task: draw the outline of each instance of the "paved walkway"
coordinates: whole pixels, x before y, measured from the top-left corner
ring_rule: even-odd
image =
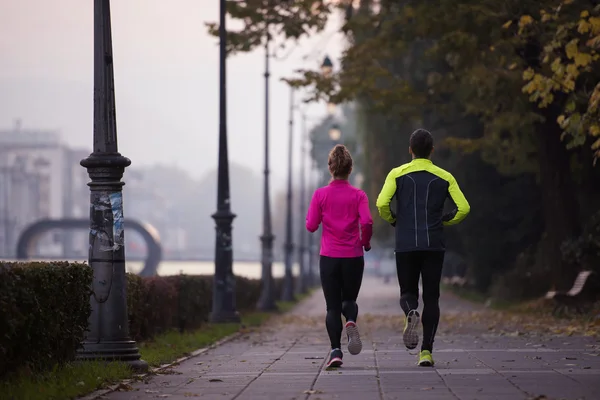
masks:
[[[324,325],[324,305],[322,293],[318,291],[289,314],[278,318],[261,330],[246,335],[185,362],[163,375],[159,375],[134,385],[134,391],[115,392],[104,397],[112,400],[165,398],[176,400],[198,397],[207,400],[327,400],[333,399],[356,400],[410,399],[431,400],[459,399],[472,400],[565,399],[600,399],[600,344],[591,338],[558,336],[508,334],[489,328],[483,316],[474,324],[465,319],[472,311],[485,313],[482,309],[446,294],[442,300],[442,319],[435,349],[436,368],[420,368],[416,366],[416,351],[408,352],[402,344],[397,287],[394,282],[387,284],[376,278],[366,278],[359,300],[360,311],[359,322],[363,336],[364,349],[360,355],[352,356],[345,352],[344,367],[328,372],[323,366],[329,350]]]

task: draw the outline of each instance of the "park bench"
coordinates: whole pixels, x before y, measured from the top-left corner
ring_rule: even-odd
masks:
[[[573,286],[568,292],[550,291],[546,294],[545,298],[554,301],[554,305],[553,314],[555,315],[561,312],[572,310],[578,313],[582,313],[588,310],[598,298],[598,294],[599,286],[596,274],[592,271],[586,270],[580,272],[574,282]]]
[[[443,277],[442,279],[442,283],[449,286],[461,287],[465,285],[466,283],[466,278],[460,276],[454,275],[456,276],[447,277]]]

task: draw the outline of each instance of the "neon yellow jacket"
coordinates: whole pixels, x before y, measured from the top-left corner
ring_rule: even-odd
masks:
[[[414,159],[413,161],[391,170],[377,199],[376,203],[380,216],[389,223],[395,225],[396,233],[396,252],[428,250],[445,250],[443,227],[456,224],[464,220],[470,211],[470,206],[453,176],[448,172],[436,166],[429,159]],[[444,203],[449,198],[455,203],[454,211],[444,214]],[[396,197],[396,211],[392,212],[390,205],[392,197]]]

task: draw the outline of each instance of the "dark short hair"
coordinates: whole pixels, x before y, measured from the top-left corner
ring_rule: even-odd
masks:
[[[428,131],[424,129],[418,129],[411,134],[409,144],[412,151],[415,157],[420,158],[429,158],[433,149],[433,139],[432,134]]]

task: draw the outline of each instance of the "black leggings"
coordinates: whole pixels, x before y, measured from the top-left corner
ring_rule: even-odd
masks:
[[[342,324],[341,315],[343,314],[347,321],[352,321],[356,322],[358,314],[358,307],[356,303],[362,281],[364,269],[364,257],[348,258],[335,258],[320,256],[320,277],[327,307],[326,326],[330,340],[332,349],[337,349],[341,348],[341,337],[343,328]]]
[[[440,284],[445,251],[415,251],[409,252],[396,253],[396,260],[397,274],[401,293],[400,304],[405,314],[412,310],[416,310],[418,306],[419,290],[418,286],[420,277],[422,278],[423,294],[423,313],[422,317],[423,331],[423,340],[421,350],[427,350],[432,351],[440,316],[439,302],[440,292]]]

